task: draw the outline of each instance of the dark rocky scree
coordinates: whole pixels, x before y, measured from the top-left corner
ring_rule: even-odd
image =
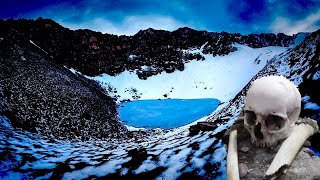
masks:
[[[320,66],[319,68],[320,60],[320,30],[317,30],[308,37],[307,36],[306,40],[299,46],[300,52],[297,47],[294,54],[293,52],[290,57],[290,61],[292,66],[298,62],[302,55],[305,59],[303,63],[309,60],[309,69],[299,69],[300,72],[307,71],[302,77],[303,81],[299,86],[299,90],[302,96],[308,96],[310,97],[309,101],[320,105],[320,94],[319,96],[320,88],[320,78],[316,79],[311,78],[317,73],[320,73]],[[316,110],[312,110],[303,108],[301,112],[300,117],[309,117],[315,119],[318,123],[319,128],[320,126],[320,109]],[[310,141],[313,147],[320,153],[320,141],[319,143],[320,136],[320,132],[311,137]],[[312,53],[310,46],[313,46],[316,50]],[[302,107],[304,107],[305,103],[306,102],[302,102]]]
[[[189,127],[189,136],[193,136],[200,133],[202,131],[212,131],[216,129],[218,127],[216,123],[214,122],[199,122],[195,125],[193,125]]]
[[[292,66],[297,62],[299,62],[300,57],[301,59],[301,53],[305,58],[304,62],[305,61],[309,61],[309,69],[305,68],[303,69],[299,69],[300,72],[306,71],[306,73],[302,76],[303,81],[299,86],[299,90],[303,96],[304,95],[310,96],[310,100],[309,101],[317,104],[320,105],[320,94],[319,96],[320,88],[320,78],[316,79],[311,78],[314,77],[316,73],[320,73],[320,69],[319,65],[320,61],[320,30],[318,30],[310,35],[305,41],[305,42],[300,45],[300,51],[295,51],[295,53],[292,53],[291,57],[291,61],[290,61]],[[320,121],[320,111],[314,111],[306,109],[300,113],[304,117],[310,117],[319,121]],[[314,50],[313,54],[310,48],[310,45],[314,45],[315,51]],[[305,102],[301,105],[304,106]]]
[[[61,138],[86,140],[90,138],[108,139],[121,138],[126,138],[128,133],[127,129],[119,122],[117,115],[117,106],[114,100],[108,96],[106,91],[102,88],[94,81],[89,80],[79,75],[74,74],[66,68],[51,60],[47,54],[30,42],[28,37],[11,28],[5,28],[1,26],[0,53],[0,115],[4,115],[8,117],[14,127],[22,128],[32,132],[36,132],[49,137],[57,137]]]
[[[258,34],[242,35],[238,33],[233,34],[224,32],[220,33],[202,31],[198,31],[185,27],[172,32],[161,30],[155,30],[150,28],[146,30],[142,30],[133,36],[119,36],[86,30],[79,30],[73,31],[63,27],[52,20],[40,18],[36,20],[28,20],[24,19],[14,20],[10,19],[5,21],[0,20],[0,28],[10,28],[15,30],[20,34],[34,42],[42,48],[59,63],[75,69],[86,75],[92,76],[104,73],[111,75],[115,75],[127,70],[131,71],[138,70],[137,74],[141,79],[145,79],[150,76],[160,73],[164,71],[170,73],[176,70],[184,71],[184,64],[193,59],[204,60],[203,56],[199,54],[189,53],[181,51],[194,48],[199,48],[206,43],[202,50],[204,54],[221,55],[226,55],[236,50],[232,43],[246,44],[251,47],[256,48],[270,46],[287,46],[293,43],[295,37],[282,34]],[[1,31],[0,36],[4,36],[5,32]],[[148,67],[142,70],[141,66]]]

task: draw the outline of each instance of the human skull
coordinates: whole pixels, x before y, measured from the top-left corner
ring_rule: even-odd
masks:
[[[251,135],[252,141],[254,143],[259,147],[272,147],[276,145],[279,140],[286,138],[289,136],[295,123],[298,119],[301,109],[301,96],[296,86],[289,80],[282,76],[267,76],[256,80],[252,83],[247,93],[244,110],[244,125]]]

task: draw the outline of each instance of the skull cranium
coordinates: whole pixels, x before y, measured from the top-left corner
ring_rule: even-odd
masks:
[[[290,135],[293,125],[298,119],[301,108],[301,96],[297,88],[293,83],[282,76],[267,76],[256,80],[252,83],[247,93],[244,111],[244,123],[245,127],[250,133],[253,143],[260,147],[271,147],[276,145],[279,140],[286,138]]]

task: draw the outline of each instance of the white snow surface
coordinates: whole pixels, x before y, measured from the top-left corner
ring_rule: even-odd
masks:
[[[318,71],[313,75],[312,80],[316,80],[320,78],[320,70]]]
[[[48,54],[48,52],[43,49],[36,44],[31,40],[28,41],[39,49],[43,51],[44,53]]]
[[[128,99],[132,100],[133,93],[127,90],[135,88],[141,99],[163,99],[165,94],[167,94],[167,98],[190,99],[203,98],[215,98],[223,102],[231,100],[250,80],[254,75],[260,71],[273,56],[288,50],[288,47],[277,47],[251,48],[245,45],[236,44],[234,45],[238,50],[225,56],[216,56],[214,57],[210,54],[202,54],[201,49],[185,50],[194,53],[199,53],[205,57],[205,61],[199,61],[193,60],[190,62],[185,64],[185,71],[179,71],[177,70],[172,73],[163,73],[150,77],[146,80],[139,79],[135,72],[126,71],[116,76],[112,76],[105,74],[90,78],[99,82],[103,85],[109,84],[116,88],[117,93],[114,95],[119,95],[120,99]],[[254,62],[258,58],[261,63]]]
[[[308,101],[310,100],[310,96],[303,96],[301,100],[307,104],[304,105],[304,109],[316,110],[320,110],[320,106],[318,104]]]

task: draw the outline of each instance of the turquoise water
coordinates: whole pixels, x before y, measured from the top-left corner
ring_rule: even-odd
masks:
[[[135,127],[156,128],[170,129],[182,126],[188,124],[205,116],[213,112],[217,107],[220,102],[218,99],[209,98],[205,99],[176,99],[154,100],[141,100],[126,102],[119,104],[119,110],[120,118],[124,124],[129,125]]]

